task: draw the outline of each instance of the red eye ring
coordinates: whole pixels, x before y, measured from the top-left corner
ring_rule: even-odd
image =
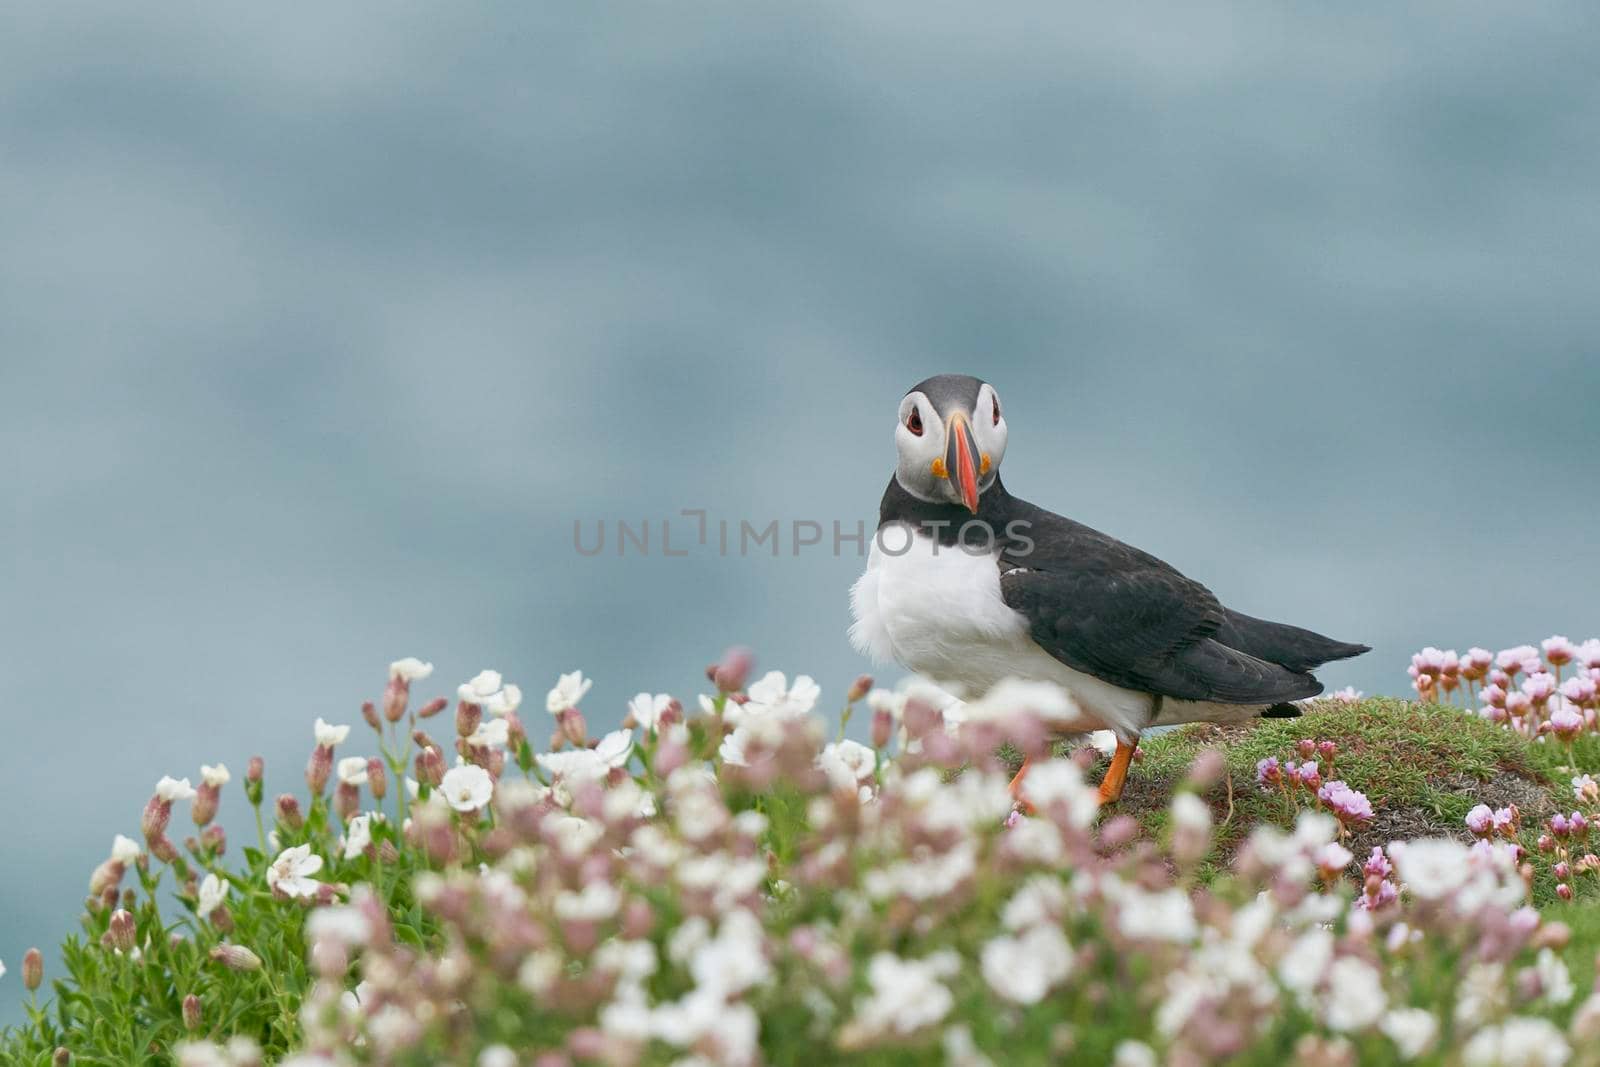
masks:
[[[906,428],[916,436],[921,436],[923,433],[923,427],[919,409],[914,406],[912,410],[907,417],[905,422]]]
[[[1001,418],[1000,409],[997,395],[992,394],[992,402],[993,424],[998,425]]]

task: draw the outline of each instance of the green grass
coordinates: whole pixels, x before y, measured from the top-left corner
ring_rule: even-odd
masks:
[[[1223,752],[1228,771],[1224,780],[1206,794],[1218,826],[1217,862],[1224,864],[1252,829],[1263,822],[1288,825],[1293,810],[1281,794],[1264,792],[1256,783],[1256,763],[1263,758],[1298,759],[1294,746],[1303,738],[1334,741],[1339,747],[1331,775],[1324,765],[1323,779],[1338,777],[1370,797],[1376,817],[1347,843],[1361,861],[1373,847],[1395,839],[1428,836],[1468,836],[1462,818],[1479,802],[1495,807],[1515,803],[1522,813],[1524,844],[1532,849],[1539,823],[1570,798],[1565,751],[1528,742],[1458,708],[1376,697],[1352,705],[1320,700],[1298,719],[1265,719],[1233,726],[1196,724],[1146,738],[1117,810],[1134,815],[1148,832],[1158,835],[1164,828],[1171,796],[1195,758],[1207,748]],[[1540,900],[1554,888],[1545,885]]]

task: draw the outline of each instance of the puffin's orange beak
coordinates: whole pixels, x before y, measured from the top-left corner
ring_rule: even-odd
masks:
[[[949,476],[956,482],[963,503],[973,514],[977,513],[979,504],[978,482],[980,463],[976,444],[972,436],[966,415],[957,411],[949,417],[947,428],[947,447],[945,466]]]

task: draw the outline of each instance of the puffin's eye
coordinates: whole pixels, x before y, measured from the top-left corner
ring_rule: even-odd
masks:
[[[907,418],[905,424],[908,430],[917,436],[923,435],[923,427],[919,409],[914,406]]]
[[[998,425],[1001,417],[997,394],[991,394],[992,400],[992,404],[993,424]]]

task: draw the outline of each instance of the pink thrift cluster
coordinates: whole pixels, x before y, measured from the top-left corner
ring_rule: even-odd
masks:
[[[1431,702],[1457,703],[1528,738],[1551,737],[1569,747],[1582,736],[1597,729],[1596,713],[1600,703],[1600,639],[1591,638],[1578,644],[1559,634],[1543,640],[1539,646],[1521,645],[1494,653],[1475,647],[1464,655],[1429,647],[1414,655],[1408,671],[1420,699]]]
[[[1335,777],[1338,748],[1334,741],[1303,739],[1295,747],[1296,759],[1280,760],[1276,757],[1267,757],[1257,763],[1256,774],[1258,785],[1268,792],[1276,792],[1285,797],[1292,809],[1305,804],[1327,811],[1338,821],[1343,832],[1368,823],[1375,814],[1367,796]]]

